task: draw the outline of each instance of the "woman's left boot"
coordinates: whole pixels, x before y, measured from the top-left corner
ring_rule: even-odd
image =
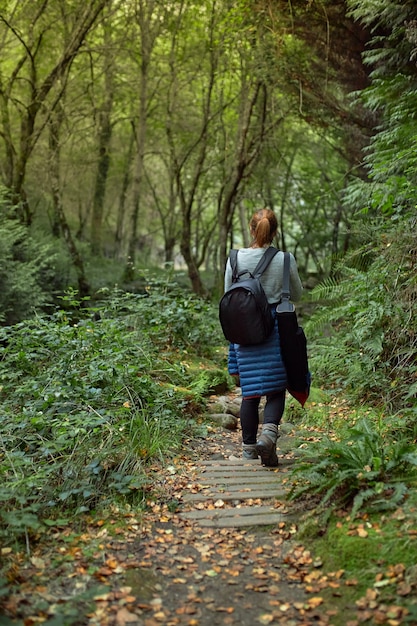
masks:
[[[254,460],[258,459],[258,453],[256,448],[256,444],[243,444],[242,449],[242,455],[243,459],[248,460]]]
[[[257,452],[261,458],[262,464],[269,467],[278,467],[278,459],[276,451],[276,444],[278,436],[278,427],[276,424],[268,423],[262,426],[261,434],[257,442],[256,447]]]

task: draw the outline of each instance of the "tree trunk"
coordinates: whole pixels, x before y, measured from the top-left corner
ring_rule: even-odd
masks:
[[[104,204],[107,180],[110,162],[110,145],[112,134],[112,126],[111,117],[113,105],[113,71],[114,73],[111,45],[111,35],[108,22],[105,23],[104,30],[104,53],[105,57],[104,64],[104,86],[105,92],[103,105],[98,116],[99,121],[98,144],[98,162],[93,203],[91,225],[91,250],[93,255],[102,255],[102,230],[104,210]]]
[[[90,0],[84,7],[73,27],[64,50],[53,68],[39,85],[39,79],[40,71],[36,64],[44,34],[41,30],[36,37],[33,33],[37,22],[46,10],[48,3],[43,1],[32,21],[27,41],[24,40],[24,35],[18,35],[17,39],[23,50],[22,56],[17,62],[10,76],[8,84],[0,86],[3,106],[8,108],[12,102],[12,87],[17,78],[22,78],[21,71],[24,66],[29,65],[27,74],[24,78],[28,86],[29,101],[21,106],[20,132],[18,141],[13,142],[8,125],[8,112],[2,114],[3,130],[7,139],[6,143],[8,159],[7,171],[8,183],[18,215],[23,222],[30,223],[32,217],[27,205],[24,189],[24,185],[28,161],[35,145],[57,102],[62,93],[57,95],[57,101],[49,107],[46,106],[46,100],[52,89],[60,78],[67,72],[86,37],[108,0]],[[45,114],[45,120],[39,129],[35,131],[35,124],[40,110]],[[0,18],[16,37],[17,30],[0,14]]]
[[[134,279],[134,266],[135,262],[138,231],[139,213],[143,197],[143,188],[145,177],[144,166],[145,148],[147,136],[148,96],[149,69],[152,51],[157,34],[157,29],[152,32],[152,24],[153,14],[155,3],[144,0],[139,0],[137,18],[140,31],[140,41],[141,57],[139,77],[139,102],[138,117],[136,127],[136,156],[133,177],[133,193],[132,210],[130,224],[130,236],[128,246],[128,257],[124,273],[124,279],[129,282]]]
[[[128,149],[125,162],[125,168],[122,181],[122,185],[119,197],[116,226],[115,239],[116,256],[121,259],[122,253],[124,224],[126,215],[126,199],[130,181],[130,165],[133,156],[135,141],[135,133],[133,125],[132,127],[132,131],[130,136]]]
[[[239,202],[239,217],[242,234],[243,242],[243,247],[249,247],[250,243],[249,231],[248,222],[246,211],[243,202]]]
[[[296,156],[297,148],[295,148],[291,153],[289,161],[285,163],[286,167],[284,182],[284,186],[282,191],[281,198],[280,210],[278,222],[279,226],[279,231],[281,243],[280,247],[283,251],[287,251],[286,236],[285,225],[285,221],[284,217],[287,200],[291,187],[292,171],[293,164]]]
[[[185,225],[183,224],[181,243],[181,252],[187,267],[188,276],[190,280],[193,293],[204,297],[207,293],[199,272],[195,257],[192,252],[191,243],[191,234],[190,223],[188,220]]]
[[[78,251],[71,233],[65,214],[62,203],[60,176],[60,143],[59,139],[61,126],[64,116],[62,107],[59,107],[56,113],[50,116],[49,121],[49,168],[51,184],[51,190],[53,206],[53,226],[54,234],[59,233],[63,235],[69,254],[76,272],[78,285],[78,291],[81,298],[89,297],[90,293],[90,286],[85,274],[85,270],[82,258]]]

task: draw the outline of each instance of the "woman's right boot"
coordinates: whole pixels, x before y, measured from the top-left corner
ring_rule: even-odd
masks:
[[[258,459],[258,453],[256,448],[256,444],[243,444],[242,449],[242,453],[243,459],[248,460],[253,460]]]
[[[276,424],[269,423],[262,425],[262,429],[261,434],[256,444],[256,448],[257,452],[261,458],[262,464],[269,467],[274,467],[278,466],[278,459],[276,451],[276,444],[278,436],[278,427]]]

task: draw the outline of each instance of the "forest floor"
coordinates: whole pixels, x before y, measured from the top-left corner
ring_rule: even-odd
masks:
[[[207,513],[233,506],[238,513],[241,502],[211,497],[204,484],[204,472],[215,463],[237,466],[241,460],[241,433],[213,426],[204,437],[188,441],[181,455],[171,465],[154,468],[144,511],[113,509],[103,518],[93,517],[79,528],[65,524],[51,528],[48,534],[30,539],[30,554],[13,552],[8,548],[2,548],[2,558],[7,560],[8,593],[0,597],[0,625],[17,624],[28,626],[43,623],[49,626],[123,626],[127,625],[152,626],[248,626],[274,624],[289,626],[355,626],[367,620],[358,617],[357,607],[343,603],[344,590],[356,582],[344,579],[343,570],[324,574],[321,563],[298,538],[298,523],[305,511],[306,502],[289,502],[285,496],[293,455],[290,433],[284,437],[279,467],[274,470],[263,468],[269,482],[271,475],[284,492],[279,496],[256,498],[256,489],[244,504],[256,511],[268,504],[279,516],[277,521],[241,527],[238,518],[235,527],[222,527],[222,518]],[[189,511],[198,511],[196,520],[186,517]],[[391,623],[374,621],[368,611],[369,623]]]

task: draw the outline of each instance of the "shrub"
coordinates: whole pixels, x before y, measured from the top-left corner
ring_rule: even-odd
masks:
[[[308,493],[321,496],[321,506],[352,507],[352,517],[364,506],[376,510],[394,509],[402,501],[410,486],[415,485],[417,480],[417,454],[415,446],[404,439],[392,440],[390,429],[382,430],[364,417],[352,427],[341,433],[339,442],[326,436],[320,442],[310,445],[303,454],[302,461],[293,473],[300,480],[292,490],[292,496],[296,498]]]
[[[337,266],[337,278],[330,278],[314,289],[313,298],[321,304],[306,326],[311,342],[311,366],[316,378],[348,392],[353,401],[369,401],[375,404],[383,404],[393,410],[409,410],[410,422],[415,420],[417,381],[417,324],[414,311],[417,294],[417,284],[415,270],[415,259],[417,252],[417,238],[415,229],[404,223],[379,236],[379,242],[352,253]]]
[[[184,349],[191,349],[202,355],[210,356],[217,347],[224,341],[219,322],[217,308],[213,305],[192,293],[176,282],[174,273],[172,269],[168,269],[164,277],[157,279],[148,272],[142,272],[146,298],[141,303],[141,323],[152,341],[160,343],[166,347],[172,347]]]
[[[0,185],[0,323],[11,325],[33,316],[35,311],[39,311],[52,304],[57,291],[67,288],[67,281],[68,261],[56,242],[38,233],[35,238],[28,227],[22,225],[12,212],[8,200],[7,192]]]
[[[107,300],[92,309],[83,309],[72,292],[63,298],[63,307],[51,315],[38,315],[28,321],[0,329],[2,370],[0,377],[0,407],[3,414],[0,433],[0,469],[5,479],[0,492],[0,524],[20,529],[34,528],[50,517],[88,510],[115,498],[141,499],[148,461],[175,454],[184,433],[188,431],[195,411],[202,405],[206,380],[203,376],[201,381],[190,375],[183,357],[192,346],[199,350],[201,329],[202,344],[207,341],[207,320],[196,312],[206,305],[195,302],[186,293],[182,303],[180,293],[160,295],[155,287],[150,294],[140,295],[106,292]],[[166,330],[167,312],[182,310],[170,328]],[[169,351],[163,343],[170,337]],[[152,316],[153,323],[148,325],[147,319]]]

